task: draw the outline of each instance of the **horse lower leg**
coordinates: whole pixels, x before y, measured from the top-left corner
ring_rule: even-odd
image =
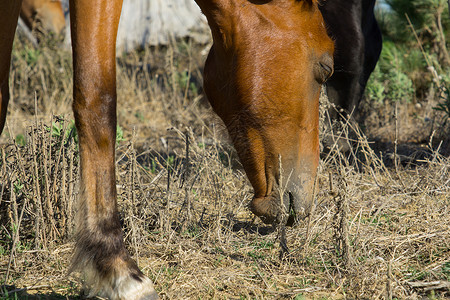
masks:
[[[72,268],[84,271],[91,295],[98,294],[111,299],[157,299],[152,282],[144,276],[130,256],[124,245],[123,236],[117,209],[117,200],[115,170],[116,101],[115,42],[122,1],[79,0],[70,2],[74,74],[74,99],[73,108],[79,139],[81,177],[75,252]]]

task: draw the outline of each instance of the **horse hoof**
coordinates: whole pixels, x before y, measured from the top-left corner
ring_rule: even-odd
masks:
[[[152,293],[147,295],[146,295],[138,299],[141,300],[158,300],[159,298],[157,293],[155,292]]]
[[[116,286],[116,292],[119,292],[113,298],[126,300],[130,299],[149,300],[154,300],[158,299],[158,295],[155,290],[152,281],[148,278],[144,276],[137,280],[131,276],[127,278],[123,281],[119,281],[120,285]]]
[[[152,281],[141,273],[139,277],[126,275],[122,277],[120,276],[109,278],[103,278],[103,280],[96,282],[94,286],[86,287],[82,294],[84,293],[84,297],[91,298],[97,296],[111,300],[126,300],[133,299],[142,300],[155,300],[159,299],[158,295],[154,288]]]

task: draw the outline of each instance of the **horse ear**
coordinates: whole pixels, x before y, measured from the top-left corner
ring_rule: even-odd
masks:
[[[195,0],[195,1],[207,18],[213,14],[222,13],[223,13],[225,9],[229,6],[229,0]]]
[[[231,12],[232,10],[232,5],[234,5],[230,2],[235,0],[194,0],[201,9],[203,13],[206,17],[214,38],[214,36],[220,31],[220,28]]]

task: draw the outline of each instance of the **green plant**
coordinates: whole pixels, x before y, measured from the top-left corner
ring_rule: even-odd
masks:
[[[198,89],[194,82],[191,82],[191,75],[186,69],[185,71],[178,73],[176,73],[177,83],[180,87],[183,91],[184,90],[187,88],[194,94],[192,95],[198,95]]]
[[[444,263],[442,267],[442,272],[447,278],[447,280],[450,280],[450,261],[448,261]]]
[[[24,51],[21,54],[25,59],[27,63],[27,64],[32,66],[36,64],[40,55],[41,55],[41,51],[39,49],[35,49],[30,47],[25,47]]]
[[[18,179],[17,182],[14,183],[14,193],[17,194],[22,190],[24,186],[22,182],[21,183],[20,179]]]
[[[370,79],[367,85],[366,90],[365,92],[369,99],[371,99],[381,103],[384,101],[385,95],[385,88],[386,90],[385,84],[383,80],[383,76],[380,70],[380,69],[379,65],[377,65],[374,71],[371,75]]]
[[[121,126],[117,125],[116,132],[116,144],[118,144],[123,141],[124,141],[124,135],[123,130]]]
[[[408,76],[406,72],[408,64],[406,63],[407,59],[404,55],[404,49],[390,42],[385,42],[383,48],[379,62],[372,75],[367,85],[367,90],[366,94],[372,99],[378,102],[383,102],[386,100],[394,102],[399,101],[403,101],[410,102],[414,93],[413,82]]]
[[[442,88],[442,92],[440,94],[440,101],[434,109],[437,111],[440,111],[444,113],[444,118],[442,126],[445,127],[445,126],[450,118],[450,93],[448,88]]]
[[[372,75],[367,87],[367,96],[379,102],[386,100],[393,101],[404,99],[409,102],[415,97],[419,101],[435,94],[436,84],[436,76],[439,72],[444,82],[449,73],[450,63],[450,57],[446,45],[450,28],[447,0],[385,0],[390,9],[380,9],[376,11],[377,17],[384,39],[382,53],[377,68]],[[429,73],[430,68],[434,70],[436,74]],[[441,110],[444,108],[441,104],[437,109]]]
[[[384,14],[382,25],[384,36],[395,41],[399,41],[403,43],[414,43],[415,39],[410,27],[411,24],[424,45],[424,49],[429,50],[431,54],[435,54],[438,56],[440,65],[446,67],[450,67],[450,59],[446,45],[446,33],[450,28],[450,20],[448,17],[448,9],[447,0],[385,0],[391,6],[391,11]]]
[[[274,245],[272,241],[262,240],[260,241],[254,242],[251,244],[254,248],[255,249],[272,249]]]
[[[68,144],[72,141],[78,145],[78,137],[76,128],[74,120],[71,120],[69,125],[66,131],[65,135],[65,139],[66,139],[65,143]]]
[[[24,135],[22,134],[18,134],[15,139],[16,143],[21,146],[25,146],[26,144],[26,140]]]

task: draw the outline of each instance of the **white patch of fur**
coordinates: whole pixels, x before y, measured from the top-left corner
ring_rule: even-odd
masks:
[[[107,277],[103,278],[98,273],[92,266],[88,267],[86,266],[83,271],[86,277],[86,282],[90,284],[86,286],[89,292],[89,297],[93,297],[97,295],[112,300],[123,300],[136,299],[155,300],[159,298],[154,288],[154,286],[151,280],[145,276],[139,281],[130,276],[127,270],[121,272],[117,271]]]
[[[156,300],[158,297],[152,282],[149,278],[145,277],[141,278],[141,282],[137,281],[129,276],[125,276],[117,279],[115,283],[119,286],[115,290],[115,298],[111,297],[113,300],[118,299],[142,299],[140,298],[148,299],[152,299]]]

